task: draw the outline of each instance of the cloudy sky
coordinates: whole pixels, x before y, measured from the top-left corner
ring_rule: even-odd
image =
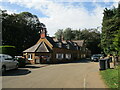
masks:
[[[73,29],[93,28],[101,27],[102,20],[103,14],[104,7],[105,8],[113,8],[113,6],[117,7],[118,3],[119,0],[83,0],[0,0],[0,9],[5,10],[7,10],[9,14],[14,13],[18,13],[26,11],[38,16],[39,20],[46,25],[48,32],[49,35],[52,36],[53,36],[55,32],[59,29],[64,29],[68,27],[69,27]]]

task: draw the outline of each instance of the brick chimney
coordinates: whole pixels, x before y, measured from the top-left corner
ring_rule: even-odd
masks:
[[[45,38],[47,36],[47,32],[46,28],[42,28],[40,32],[40,36],[41,38]]]

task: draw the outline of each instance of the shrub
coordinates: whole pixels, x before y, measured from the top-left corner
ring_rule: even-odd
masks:
[[[0,46],[0,54],[7,54],[13,56],[15,56],[16,53],[15,46],[12,46],[6,45],[4,46]]]

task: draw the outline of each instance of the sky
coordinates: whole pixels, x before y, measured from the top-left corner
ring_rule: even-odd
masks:
[[[117,7],[120,0],[0,0],[0,9],[5,10],[10,14],[14,13],[29,12],[35,15],[37,15],[40,21],[40,22],[45,24],[49,35],[52,36],[54,36],[54,33],[59,29],[64,29],[70,27],[68,28],[77,29],[91,28],[95,28],[99,27],[99,31],[102,25],[103,12],[105,8],[110,8]]]

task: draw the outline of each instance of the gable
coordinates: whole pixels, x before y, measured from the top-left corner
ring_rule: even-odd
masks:
[[[51,50],[48,45],[43,42],[41,42],[41,43],[38,48],[37,48],[35,52],[50,52]]]
[[[37,43],[37,44],[43,42],[45,42],[52,50],[53,46],[46,38],[40,38],[40,39]]]

